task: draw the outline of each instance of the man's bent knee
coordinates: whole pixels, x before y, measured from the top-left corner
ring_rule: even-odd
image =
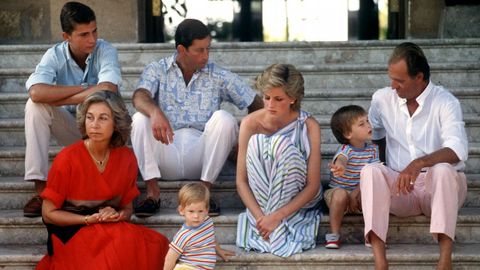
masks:
[[[150,128],[150,118],[140,112],[136,112],[132,117],[132,129],[145,128]]]
[[[430,173],[440,174],[440,175],[448,173],[456,173],[456,170],[451,164],[447,163],[440,163],[436,164],[429,169],[432,172]]]
[[[372,164],[368,164],[363,167],[360,174],[360,182],[371,181],[378,181],[381,180],[376,177],[371,177],[371,176],[383,174],[384,165],[380,163],[370,163]]]
[[[434,182],[438,184],[450,186],[450,185],[455,183],[454,179],[455,179],[457,175],[457,171],[456,170],[451,164],[447,163],[439,163],[429,168],[428,173],[426,174],[430,176],[432,183]]]
[[[234,129],[238,127],[237,122],[234,116],[228,112],[224,110],[218,110],[213,113],[213,114],[209,121],[208,121],[207,125],[214,125],[222,128],[222,130],[229,130]]]
[[[33,101],[29,98],[25,106],[25,113],[26,117],[28,115],[31,117],[35,117],[43,114],[47,114],[49,113],[48,108],[52,106],[49,105],[44,103],[37,103]]]

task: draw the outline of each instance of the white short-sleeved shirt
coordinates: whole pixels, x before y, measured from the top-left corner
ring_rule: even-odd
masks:
[[[372,140],[386,138],[387,147],[386,152],[386,161],[388,166],[396,171],[401,171],[413,160],[431,153],[445,147],[452,149],[461,161],[454,165],[457,170],[463,171],[465,167],[464,163],[468,157],[468,143],[460,104],[457,98],[441,86],[437,86],[431,82],[417,99],[419,106],[411,118],[410,117],[405,99],[399,97],[396,91],[390,87],[377,90],[374,94],[369,112],[369,120],[373,129]]]
[[[188,85],[186,85],[181,71],[176,62],[177,52],[172,55],[157,62],[154,62],[146,66],[137,85],[137,89],[143,88],[149,91],[152,97],[155,97],[159,106],[168,118],[173,129],[177,130],[181,128],[194,128],[203,132],[206,123],[211,117],[215,111],[219,110],[222,102],[229,102],[235,104],[240,110],[248,107],[253,101],[256,94],[246,82],[242,80],[239,76],[210,62],[203,68],[195,72]]]

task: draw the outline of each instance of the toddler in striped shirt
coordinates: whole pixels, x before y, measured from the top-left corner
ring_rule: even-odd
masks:
[[[340,247],[340,229],[343,217],[345,213],[361,213],[361,198],[359,185],[361,169],[367,164],[375,162],[379,162],[379,155],[378,146],[370,143],[372,132],[367,113],[362,107],[355,105],[349,105],[341,108],[333,114],[330,125],[333,133],[338,142],[342,144],[337,151],[333,159],[333,162],[329,165],[331,172],[329,187],[324,193],[324,199],[329,208],[330,226],[331,233],[326,234],[326,248],[337,249]]]
[[[178,196],[178,203],[179,201],[178,212],[186,219],[180,230],[177,232],[169,246],[169,250],[165,259],[164,270],[169,270],[214,269],[216,261],[216,255],[219,255],[223,260],[228,261],[228,257],[235,255],[232,251],[222,249],[215,239],[213,221],[208,215],[208,209],[210,197],[209,189],[204,185],[200,183],[191,183],[183,186],[180,190]]]

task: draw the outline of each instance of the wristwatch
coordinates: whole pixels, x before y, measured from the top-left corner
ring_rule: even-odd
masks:
[[[84,82],[80,84],[83,90],[86,90],[89,86],[90,85],[86,82]]]

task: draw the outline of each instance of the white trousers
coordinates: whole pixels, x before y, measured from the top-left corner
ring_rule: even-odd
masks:
[[[75,117],[69,111],[62,107],[51,106],[43,103],[35,103],[29,98],[25,107],[25,130],[26,142],[25,165],[25,180],[46,180],[48,173],[48,165],[49,161],[48,152],[50,138],[52,134],[56,138],[58,143],[65,146],[69,145],[81,138],[81,135],[76,123]]]
[[[166,145],[156,140],[153,136],[150,122],[150,118],[138,112],[133,115],[131,139],[134,152],[135,153],[140,171],[144,180],[150,180],[156,178],[161,178],[167,180],[192,179],[199,179],[203,181],[214,182],[217,178],[230,152],[237,141],[238,131],[238,127],[236,119],[229,113],[223,109],[215,112],[207,123],[203,132],[190,128],[184,128],[174,131],[173,143]]]
[[[362,170],[360,183],[363,215],[365,223],[365,238],[372,231],[384,242],[386,242],[390,213],[400,217],[414,216],[423,214],[431,218],[430,225],[430,232],[436,241],[438,233],[445,234],[454,241],[458,210],[460,209],[466,199],[467,191],[466,177],[464,173],[457,172],[453,166],[447,163],[440,163],[435,165],[419,175],[415,182],[413,191],[405,195],[396,195],[396,183],[399,173],[379,163],[374,163],[365,166]]]

